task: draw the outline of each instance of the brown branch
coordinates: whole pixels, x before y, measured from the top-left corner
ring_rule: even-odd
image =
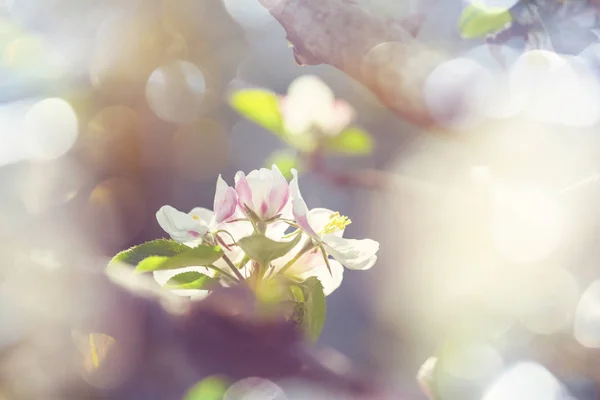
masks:
[[[371,90],[381,102],[401,117],[421,127],[428,129],[440,129],[425,107],[422,96],[422,88],[427,75],[443,59],[440,55],[423,46],[416,41],[406,25],[406,21],[398,20],[383,20],[372,15],[358,5],[355,0],[259,0],[283,26],[293,47],[296,60],[303,65],[329,64],[344,72]],[[422,21],[416,20],[417,25],[409,28],[416,32]]]

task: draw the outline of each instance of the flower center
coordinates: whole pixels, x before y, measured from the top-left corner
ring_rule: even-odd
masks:
[[[351,224],[352,221],[347,217],[339,214],[339,212],[334,212],[329,218],[329,220],[322,230],[320,234],[331,234],[343,230],[347,225]]]

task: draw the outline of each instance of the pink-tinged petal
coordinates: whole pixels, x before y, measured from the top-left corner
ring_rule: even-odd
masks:
[[[267,211],[268,213],[269,207],[266,201],[262,201],[262,203],[261,203],[258,215],[263,219],[264,219],[268,218]]]
[[[295,169],[291,169],[291,173],[293,177],[289,183],[290,193],[291,198],[302,197],[300,192],[298,180],[298,171]]]
[[[214,223],[220,223],[232,217],[236,210],[238,197],[235,190],[227,185],[223,179],[219,176],[217,183],[214,205],[215,217]]]
[[[311,226],[308,220],[308,208],[306,204],[302,198],[299,197],[292,200],[292,212],[297,223],[300,228],[309,235],[313,237],[318,238],[318,236]]]
[[[247,179],[244,173],[240,171],[236,174],[235,179],[235,190],[237,194],[238,198],[238,202],[241,207],[247,206],[251,208],[253,207],[252,198],[252,191],[249,184]]]
[[[277,166],[273,165],[273,185],[269,194],[268,203],[269,201],[269,214],[272,214],[271,217],[276,215],[281,212],[288,202],[290,195],[290,190],[288,182],[278,169]]]

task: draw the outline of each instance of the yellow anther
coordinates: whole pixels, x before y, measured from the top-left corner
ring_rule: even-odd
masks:
[[[339,212],[334,212],[329,218],[329,220],[322,230],[320,234],[331,234],[344,229],[348,225],[352,222],[348,217],[340,215]]]
[[[193,215],[192,218],[197,221],[201,219],[196,215]]]

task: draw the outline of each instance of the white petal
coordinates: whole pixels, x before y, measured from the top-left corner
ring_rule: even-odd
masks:
[[[331,274],[321,256],[321,262],[313,265],[313,268],[300,274],[299,276],[302,280],[312,276],[316,277],[322,284],[325,296],[328,296],[340,286],[343,279],[344,268],[340,263],[334,260],[329,260],[329,264],[331,268]]]
[[[214,271],[204,267],[185,267],[187,268],[173,269],[175,270],[154,271],[153,276],[156,281],[160,286],[164,286],[171,278],[179,274],[186,272],[199,272],[209,276],[214,276]],[[204,290],[194,290],[186,289],[184,290],[172,290],[171,292],[179,296],[192,296],[201,295],[209,292]]]
[[[207,223],[213,219],[214,213],[213,211],[202,207],[194,207],[189,213],[189,214],[193,219]]]
[[[317,232],[321,232],[329,221],[331,216],[336,212],[325,208],[316,208],[309,211],[308,215],[308,219],[309,223],[313,230]],[[343,236],[344,229],[334,232],[333,235],[341,237]]]
[[[206,224],[201,220],[196,220],[190,215],[182,212],[168,205],[160,208],[156,214],[157,220],[162,229],[170,235],[172,239],[181,242],[187,242],[196,239],[200,236],[206,234],[207,228]]]
[[[318,109],[334,102],[334,95],[331,89],[319,78],[313,75],[304,75],[294,80],[289,86],[287,100],[297,107],[302,108]]]
[[[289,133],[296,134],[308,133],[312,126],[318,125],[317,121],[328,118],[331,115],[332,105],[334,101],[334,96],[331,90],[322,80],[315,76],[310,75],[306,75],[298,78],[291,83],[288,90],[288,94],[283,103],[281,109],[285,128]]]
[[[337,135],[349,125],[355,117],[355,111],[348,103],[342,100],[335,100],[330,106],[330,111],[326,114],[319,114],[319,119],[315,122],[321,129],[324,134],[332,136]]]
[[[371,268],[375,263],[377,259],[376,253],[379,249],[379,242],[369,239],[364,239],[360,240],[343,238],[330,234],[321,236],[325,243],[328,253],[346,267],[350,269],[361,270],[365,270]]]

